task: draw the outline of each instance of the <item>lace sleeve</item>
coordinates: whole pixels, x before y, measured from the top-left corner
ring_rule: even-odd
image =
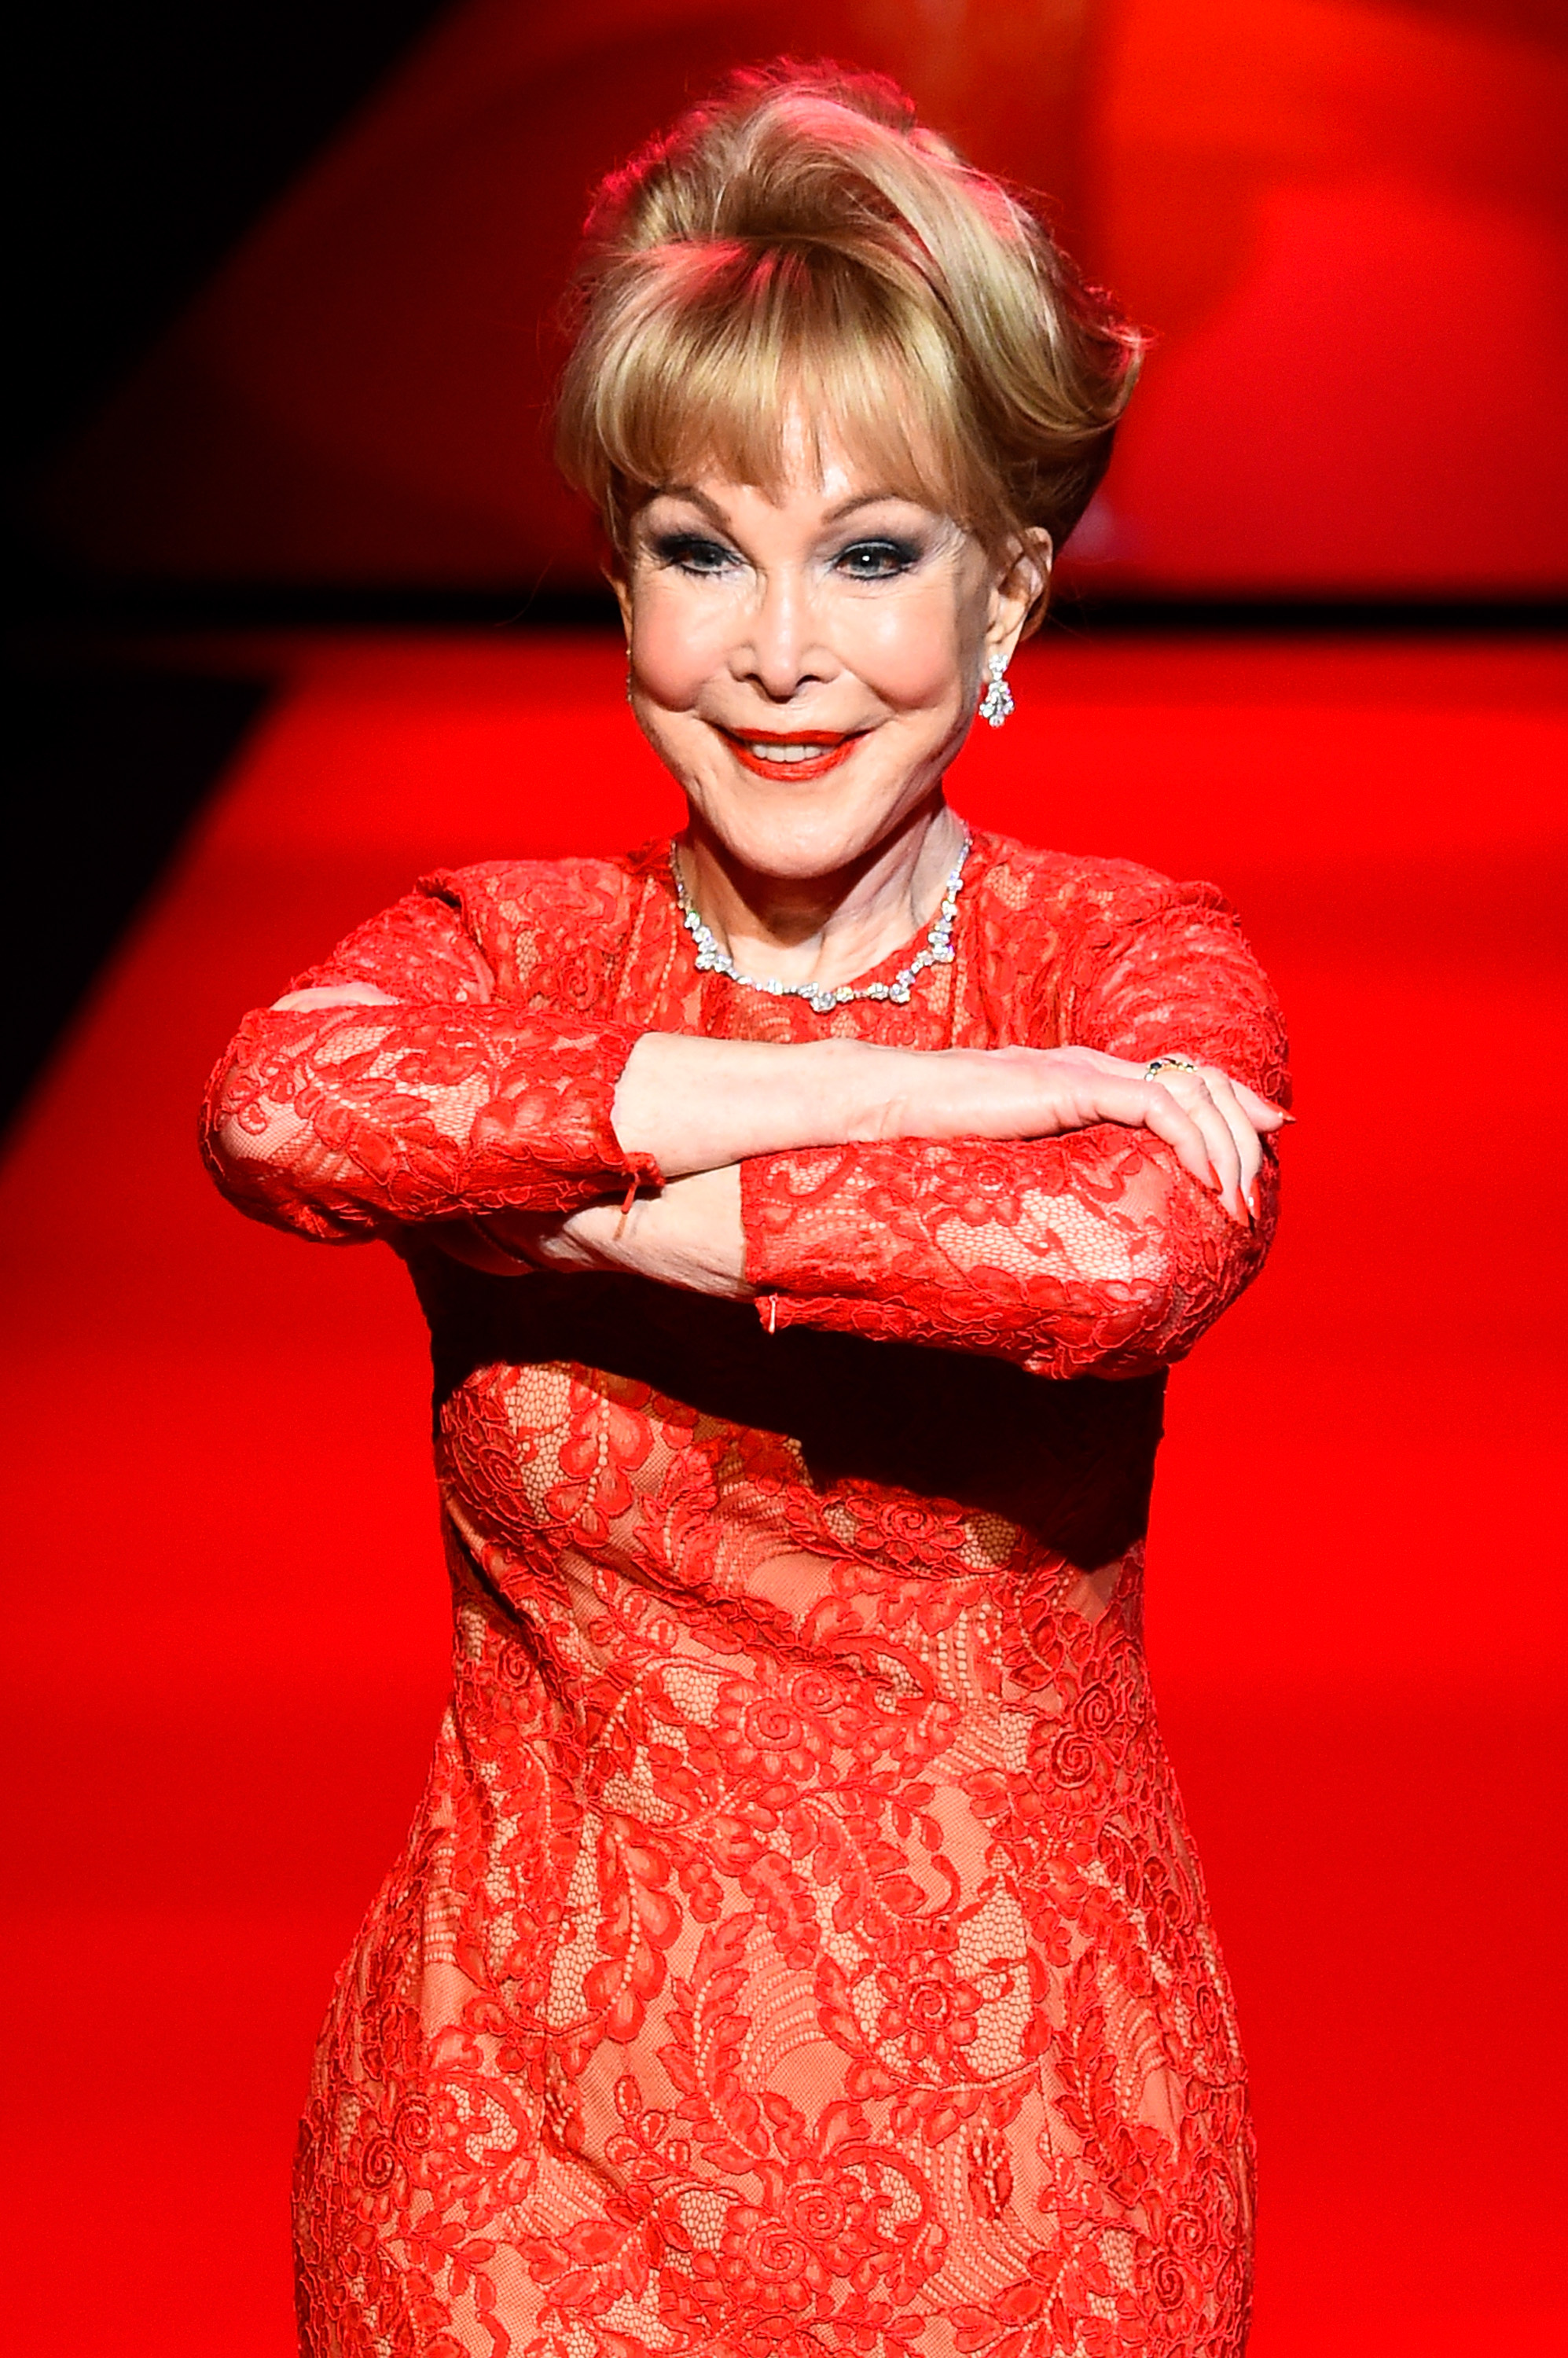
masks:
[[[416,1223],[519,1207],[566,1212],[631,1183],[659,1181],[652,1163],[622,1152],[611,1124],[614,1089],[639,1030],[554,1014],[496,994],[496,972],[466,924],[452,880],[436,878],[351,936],[327,962],[297,979],[291,994],[366,984],[395,1003],[269,1008],[248,1015],[209,1083],[201,1130],[204,1157],[222,1191],[244,1212],[319,1239],[352,1242]]]
[[[906,1141],[760,1158],[741,1167],[748,1276],[769,1327],[796,1323],[1008,1357],[1044,1376],[1133,1377],[1180,1357],[1260,1268],[1274,1227],[1277,1171],[1270,1152],[1260,1184],[1262,1216],[1256,1230],[1238,1225],[1149,1133],[1103,1125],[1062,1140],[1017,1142]],[[1051,980],[1060,1038],[1139,1060],[1168,1049],[1218,1065],[1279,1103],[1286,1099],[1285,1042],[1277,1004],[1231,914],[1211,886],[1167,887],[1131,914],[1087,925]]]

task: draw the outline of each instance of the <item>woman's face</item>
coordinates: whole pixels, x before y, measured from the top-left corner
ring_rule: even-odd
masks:
[[[989,654],[1010,655],[1043,570],[1022,566],[1006,578],[979,541],[945,515],[884,491],[841,451],[825,443],[820,471],[799,468],[778,496],[713,475],[661,489],[635,515],[621,597],[629,629],[631,692],[640,726],[688,796],[695,816],[732,858],[755,872],[802,880],[842,870],[890,837],[934,792],[970,728]]]

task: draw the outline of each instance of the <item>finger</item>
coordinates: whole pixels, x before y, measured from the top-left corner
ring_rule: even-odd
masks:
[[[1104,1092],[1105,1109],[1099,1117],[1145,1127],[1173,1148],[1181,1164],[1207,1192],[1216,1190],[1217,1181],[1209,1142],[1195,1115],[1158,1083],[1139,1082],[1129,1085],[1125,1094],[1113,1084]],[[1113,1110],[1113,1102],[1139,1109],[1132,1112]]]
[[[1059,1098],[1052,1105],[1048,1134],[1108,1122],[1130,1128],[1147,1128],[1172,1148],[1184,1167],[1207,1190],[1217,1185],[1206,1140],[1193,1115],[1159,1084],[1144,1080],[1138,1067],[1132,1073],[1085,1072],[1080,1076],[1070,1114],[1066,1119]]]
[[[1284,1126],[1292,1118],[1282,1109],[1262,1098],[1244,1083],[1226,1076],[1228,1085],[1256,1133],[1270,1133]]]
[[[1234,1093],[1255,1133],[1271,1134],[1292,1121],[1292,1117],[1217,1066],[1203,1064],[1196,1068],[1210,1083],[1217,1074]],[[1120,1058],[1100,1051],[1076,1046],[1068,1050],[1049,1053],[1087,1062],[1096,1071],[1141,1080],[1146,1075],[1146,1064]],[[1162,1083],[1181,1081],[1180,1066],[1159,1077]]]
[[[1155,1086],[1179,1102],[1190,1115],[1202,1135],[1211,1168],[1207,1183],[1218,1195],[1230,1217],[1245,1223],[1252,1217],[1242,1194],[1243,1171],[1237,1140],[1220,1107],[1217,1105],[1207,1085],[1208,1068],[1173,1068],[1161,1075]]]
[[[353,1006],[392,1006],[399,1003],[393,996],[370,982],[351,981],[337,985],[314,987],[287,992],[272,1003],[270,1011],[321,1011]]]
[[[1236,1086],[1221,1070],[1205,1067],[1205,1076],[1210,1098],[1227,1127],[1238,1159],[1238,1190],[1254,1224],[1259,1217],[1257,1181],[1262,1160],[1262,1150],[1258,1132],[1239,1099]]]
[[[1207,1191],[1217,1194],[1230,1216],[1245,1225],[1253,1217],[1242,1192],[1251,1169],[1245,1171],[1236,1124],[1256,1152],[1256,1135],[1249,1120],[1236,1108],[1229,1116],[1215,1102],[1206,1083],[1206,1068],[1173,1067],[1152,1082],[1143,1077],[1143,1067],[1097,1051],[1076,1048],[1049,1054],[1056,1072],[1076,1065],[1080,1078],[1071,1127],[1087,1127],[1102,1120],[1147,1129],[1172,1147],[1183,1167]],[[1228,1090],[1227,1076],[1213,1067],[1214,1077]],[[1056,1127],[1062,1123],[1059,1100],[1054,1108]]]
[[[1263,1149],[1259,1134],[1229,1087],[1226,1087],[1222,1091],[1212,1092],[1216,1102],[1230,1127],[1240,1163],[1240,1189],[1254,1223],[1259,1216],[1258,1181],[1263,1160]]]
[[[1230,1127],[1201,1075],[1180,1076],[1193,1092],[1188,1108],[1204,1135],[1221,1198],[1231,1216],[1245,1221],[1249,1216],[1242,1196],[1242,1168],[1237,1142]]]

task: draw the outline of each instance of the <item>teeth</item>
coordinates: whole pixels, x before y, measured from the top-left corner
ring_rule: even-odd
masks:
[[[745,741],[747,752],[756,759],[787,764],[802,763],[821,757],[836,748],[816,744],[787,744],[765,743]]]

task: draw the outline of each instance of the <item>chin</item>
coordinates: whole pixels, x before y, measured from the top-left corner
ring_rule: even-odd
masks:
[[[797,881],[833,873],[855,863],[886,839],[931,794],[931,784],[898,790],[870,806],[860,798],[791,796],[785,789],[758,799],[729,794],[692,798],[695,814],[732,858],[756,872]]]
[[[856,862],[882,839],[891,827],[888,815],[860,816],[839,812],[821,813],[786,809],[762,817],[752,814],[734,821],[729,812],[714,815],[708,825],[730,854],[756,872],[796,880],[831,874]]]

